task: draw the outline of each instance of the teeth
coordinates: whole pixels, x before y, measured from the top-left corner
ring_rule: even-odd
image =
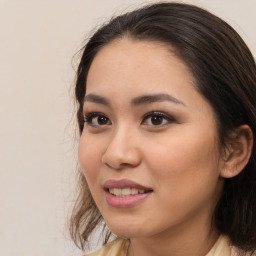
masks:
[[[122,197],[134,195],[145,193],[145,191],[143,190],[139,190],[135,188],[112,188],[108,190],[110,191],[109,192],[114,195],[116,196],[120,196]]]

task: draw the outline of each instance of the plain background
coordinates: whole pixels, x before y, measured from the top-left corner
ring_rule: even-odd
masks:
[[[75,187],[76,151],[75,126],[73,116],[73,110],[72,89],[75,73],[72,66],[76,67],[77,59],[72,59],[92,29],[108,19],[111,15],[132,9],[149,1],[129,0],[0,0],[0,115],[1,119],[0,128],[0,256],[59,256],[81,255],[69,239],[66,227],[67,218],[74,195]],[[252,52],[256,55],[256,0],[192,0],[183,2],[198,4],[221,17],[229,23],[237,30],[247,43]]]

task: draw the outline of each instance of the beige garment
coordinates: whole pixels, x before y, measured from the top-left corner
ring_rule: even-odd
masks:
[[[208,252],[206,256],[231,256],[231,248],[229,244],[229,239],[225,236],[223,236],[221,235],[209,252]]]
[[[86,256],[126,256],[128,250],[129,244],[129,240],[118,238],[117,239],[109,243],[104,246],[99,250],[93,253],[85,255]],[[207,254],[206,256],[231,256],[231,251],[228,238],[224,236],[220,236],[212,248]]]
[[[129,240],[120,238],[118,238],[113,241],[109,243],[108,243],[99,250],[93,253],[84,256],[126,256],[128,250],[129,244]]]

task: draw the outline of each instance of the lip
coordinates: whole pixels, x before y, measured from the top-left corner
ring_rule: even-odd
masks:
[[[109,206],[117,208],[130,208],[135,206],[142,202],[147,198],[150,196],[153,191],[153,189],[149,188],[130,180],[124,179],[120,180],[116,180],[112,179],[111,180],[107,180],[104,184],[105,196],[106,202],[107,202]],[[139,190],[143,190],[147,192],[145,193],[127,196],[118,196],[112,195],[108,190],[112,188],[121,188],[119,189],[126,188],[135,188]]]
[[[117,188],[135,188],[140,190],[151,191],[152,191],[152,188],[149,188],[135,182],[127,179],[116,180],[114,179],[110,179],[105,182],[103,186],[106,191],[106,189]]]

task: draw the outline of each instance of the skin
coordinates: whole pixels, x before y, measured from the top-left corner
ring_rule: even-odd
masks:
[[[103,114],[105,123],[100,122],[99,115],[88,118],[81,136],[79,147],[79,161],[96,204],[109,228],[118,236],[131,239],[128,256],[170,255],[175,256],[182,255],[197,256],[206,255],[217,239],[219,235],[212,223],[212,216],[223,187],[223,174],[225,167],[224,157],[218,141],[216,122],[213,109],[204,97],[197,91],[194,79],[185,63],[175,55],[173,49],[157,42],[136,41],[128,38],[123,38],[114,41],[102,48],[93,61],[88,74],[86,96],[94,94],[104,98],[109,104],[96,102],[89,100],[84,103],[84,116],[97,111]],[[129,179],[154,190],[147,198],[134,207],[116,208],[109,205],[106,200],[103,185],[109,179]],[[153,102],[146,102],[135,105],[131,103],[134,99],[149,94],[169,94],[175,101],[165,100]],[[152,121],[152,116],[144,116],[153,111],[164,113],[169,119],[155,114],[159,121],[156,126]]]

